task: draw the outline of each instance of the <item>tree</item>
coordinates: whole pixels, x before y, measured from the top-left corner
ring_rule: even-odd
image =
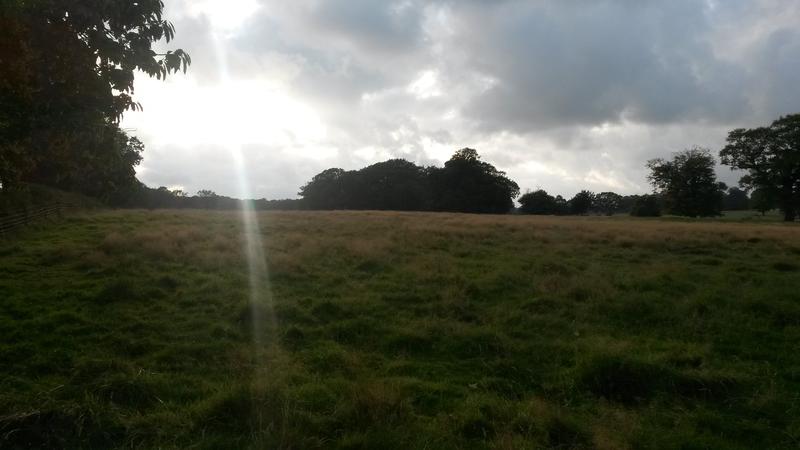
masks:
[[[14,56],[3,59],[0,74],[0,182],[4,189],[13,187],[21,181],[36,181],[59,186],[65,177],[74,177],[76,172],[88,177],[83,162],[103,160],[96,152],[106,152],[119,131],[116,125],[124,110],[141,108],[133,99],[134,72],[138,70],[158,78],[187,67],[190,62],[188,54],[178,49],[158,56],[150,46],[164,37],[168,42],[174,35],[174,26],[162,18],[163,3],[158,0],[143,0],[136,2],[121,0],[40,0],[36,1],[6,0],[0,4],[0,54]],[[55,178],[42,179],[47,172]],[[43,162],[51,168],[38,168]]]
[[[314,176],[311,181],[302,186],[299,193],[307,207],[311,209],[342,209],[346,207],[346,194],[344,184],[344,180],[347,172],[340,168],[330,168]]]
[[[564,215],[569,213],[569,206],[567,201],[560,195],[556,195],[554,199],[554,213],[558,215]]]
[[[661,215],[661,201],[658,195],[647,195],[637,196],[635,200],[630,213],[632,216],[645,217],[656,217]]]
[[[141,162],[144,145],[138,138],[129,136],[113,124],[106,124],[104,127],[97,129],[91,137],[87,137],[80,147],[80,151],[75,151],[61,157],[48,158],[39,162],[26,178],[30,182],[49,185],[64,190],[78,192],[101,200],[112,205],[124,204],[138,187],[135,168]],[[67,147],[64,152],[73,147]]]
[[[730,187],[726,193],[723,200],[723,209],[731,211],[738,210],[745,210],[749,209],[749,199],[747,193],[743,190],[736,187]]]
[[[430,170],[430,176],[433,199],[433,208],[438,210],[460,212],[506,214],[514,207],[513,199],[519,195],[519,187],[515,182],[506,177],[505,173],[496,169],[493,165],[481,160],[476,150],[469,148],[464,148],[454,153],[441,169],[435,168]]]
[[[539,189],[535,191],[526,193],[519,198],[520,205],[520,212],[524,214],[543,215],[549,215],[558,213],[555,198],[542,189]]]
[[[613,192],[602,192],[595,195],[593,205],[594,210],[602,214],[609,216],[621,211],[623,206],[623,197],[620,195]]]
[[[748,189],[757,189],[763,191],[765,195],[774,199],[783,212],[785,221],[794,221],[800,208],[800,113],[780,117],[768,126],[751,129],[736,128],[729,133],[726,146],[720,151],[721,162],[738,170],[745,170],[749,173],[740,180],[740,185]]]
[[[316,175],[300,189],[300,194],[306,207],[313,209],[372,209],[395,210],[430,210],[484,213],[508,213],[513,206],[513,200],[519,193],[519,186],[490,164],[482,161],[474,149],[463,149],[456,152],[443,168],[432,167],[424,168],[402,159],[395,159],[374,164],[356,171],[347,171],[337,168],[328,169]]]
[[[756,189],[751,193],[750,200],[750,206],[757,211],[761,212],[762,216],[768,211],[776,208],[776,202],[772,191],[767,189]]]
[[[392,159],[363,168],[353,175],[353,185],[347,188],[348,207],[355,209],[394,210],[426,210],[429,198],[425,169],[403,159]]]
[[[593,204],[594,200],[595,194],[586,190],[582,190],[576,194],[573,198],[568,201],[568,208],[571,214],[584,215],[588,213]]]
[[[159,54],[152,50],[152,44],[162,39],[169,43],[175,35],[174,25],[162,17],[164,5],[162,0],[141,0],[134,2],[123,0],[94,0],[88,4],[86,0],[40,0],[33,2],[17,0],[12,0],[0,8],[0,15],[5,23],[16,24],[16,33],[23,35],[31,47],[29,53],[35,54],[33,63],[38,65],[24,70],[43,69],[41,57],[49,61],[75,56],[68,53],[77,48],[86,49],[93,57],[91,68],[105,85],[105,90],[115,98],[107,111],[110,117],[118,119],[126,109],[141,107],[132,99],[134,74],[137,70],[159,79],[165,78],[168,74],[181,70],[185,72],[191,61],[190,55],[181,49]],[[84,61],[68,59],[64,63],[84,65]],[[37,40],[35,36],[43,34],[49,38],[43,41]]]
[[[721,211],[723,193],[720,186],[717,182],[714,170],[716,162],[708,149],[697,147],[675,154],[670,162],[661,158],[650,160],[647,165],[651,172],[648,178],[656,190],[663,196],[666,208],[672,214],[694,217],[719,215]]]

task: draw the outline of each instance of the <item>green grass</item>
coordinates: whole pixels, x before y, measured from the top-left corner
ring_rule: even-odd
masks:
[[[253,308],[239,214],[222,212],[104,211],[73,215],[21,231],[12,240],[0,241],[0,447],[5,448],[598,448],[701,449],[798,448],[800,438],[800,227],[775,223],[758,223],[364,212],[270,213],[259,215],[269,277],[259,304]]]

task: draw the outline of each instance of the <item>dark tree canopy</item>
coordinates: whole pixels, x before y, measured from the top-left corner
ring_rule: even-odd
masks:
[[[623,201],[624,201],[622,196],[613,192],[602,192],[595,195],[592,209],[601,214],[607,215],[609,216],[622,211],[624,208]]]
[[[505,173],[496,169],[493,165],[481,160],[476,150],[468,148],[464,148],[454,153],[450,160],[446,162],[443,168],[431,168],[430,176],[433,199],[433,209],[443,211],[504,214],[509,212],[514,206],[513,199],[519,195],[519,187],[515,182],[506,177]]]
[[[750,200],[750,207],[758,211],[763,215],[768,211],[775,209],[777,204],[774,193],[770,190],[766,189],[756,189],[751,193]]]
[[[746,210],[750,208],[748,194],[743,190],[736,187],[731,187],[725,194],[723,201],[723,209],[728,211],[741,210]]]
[[[513,207],[513,200],[518,194],[518,186],[492,165],[482,161],[474,149],[461,149],[441,168],[423,168],[403,159],[394,159],[375,164],[356,171],[347,171],[337,168],[328,169],[316,175],[300,189],[299,194],[308,208],[317,209],[429,210],[481,213],[508,213]]]
[[[655,159],[649,161],[647,165],[651,172],[648,178],[656,190],[662,195],[666,209],[672,214],[692,217],[703,216],[715,216],[721,213],[723,191],[721,185],[717,182],[715,172],[715,160],[708,149],[696,147],[673,155],[673,160]]]
[[[794,221],[800,206],[800,113],[781,117],[768,126],[751,129],[736,129],[730,132],[727,138],[727,144],[720,152],[721,162],[735,169],[748,171],[748,174],[741,179],[740,184],[747,189],[758,189],[775,200],[784,213],[784,220]]]
[[[520,208],[520,212],[524,214],[543,215],[550,215],[561,214],[563,211],[563,198],[561,203],[555,198],[542,189],[537,190],[532,192],[528,192],[524,194],[519,198]]]
[[[330,168],[316,175],[307,183],[301,187],[299,194],[310,209],[342,209],[346,208],[344,184],[344,180],[346,172],[340,168]]]
[[[426,173],[424,169],[404,159],[393,159],[368,166],[358,171],[357,176],[352,180],[355,185],[352,189],[353,195],[351,208],[356,209],[391,210],[425,210],[428,201]]]
[[[127,176],[140,157],[129,154],[131,148],[138,155],[142,149],[141,143],[123,144],[133,142],[119,130],[117,123],[124,110],[140,108],[133,98],[134,71],[140,70],[159,79],[190,64],[189,55],[179,49],[159,56],[152,49],[152,44],[161,39],[170,40],[174,34],[174,27],[162,17],[163,3],[159,0],[130,1],[126,0],[6,0],[0,3],[0,83],[0,184],[7,190],[22,181],[33,181],[63,188],[77,189],[86,194],[112,198],[117,195],[113,190],[130,181]],[[110,178],[125,172],[125,180]],[[103,186],[111,187],[112,191],[97,192]],[[100,168],[104,161],[115,167]],[[125,170],[118,164],[129,164]]]
[[[568,201],[568,207],[571,214],[582,215],[587,214],[592,207],[595,199],[595,195],[592,191],[582,190],[576,194],[573,198]]]
[[[633,216],[642,217],[656,217],[661,215],[661,198],[657,195],[651,194],[653,195],[644,195],[636,197],[632,206],[630,214]]]

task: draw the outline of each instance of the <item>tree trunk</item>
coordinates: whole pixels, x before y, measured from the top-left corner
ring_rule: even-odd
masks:
[[[795,220],[796,216],[796,212],[794,208],[788,207],[784,209],[784,221],[791,222]]]

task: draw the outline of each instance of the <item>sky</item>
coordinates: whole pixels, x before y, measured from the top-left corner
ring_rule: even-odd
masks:
[[[174,41],[158,44],[159,49],[183,48],[193,59],[188,72],[160,81],[137,74],[134,95],[145,110],[126,113],[122,125],[147,146],[137,175],[146,185],[182,189],[190,194],[205,188],[224,195],[274,199],[296,198],[299,187],[325,168],[356,169],[391,158],[404,158],[421,165],[441,165],[458,149],[469,146],[519,184],[523,192],[543,188],[552,194],[571,195],[583,189],[631,194],[648,192],[646,161],[696,146],[707,147],[717,154],[731,128],[763,126],[781,115],[800,111],[800,0],[386,0],[165,0],[165,17],[177,27]],[[719,166],[719,178],[733,186],[741,175]]]

